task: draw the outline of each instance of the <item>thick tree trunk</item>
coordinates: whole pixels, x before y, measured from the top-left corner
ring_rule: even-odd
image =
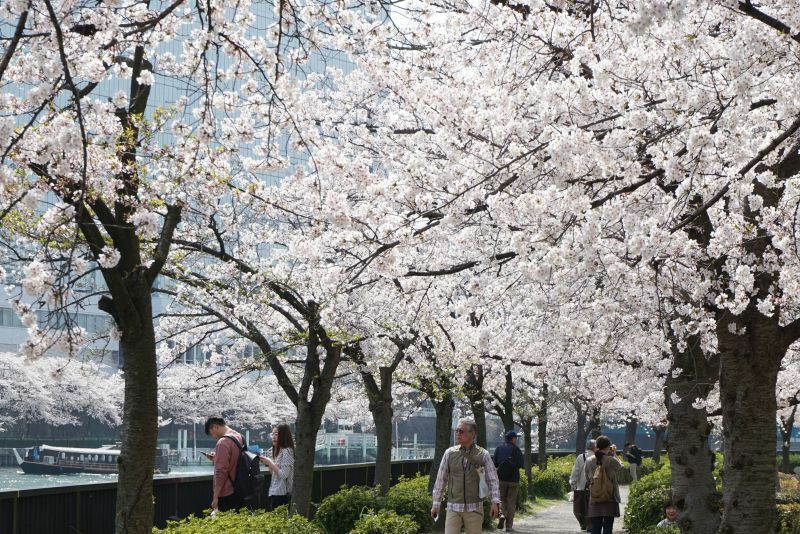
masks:
[[[496,413],[501,419],[504,429],[504,433],[515,429],[514,428],[513,383],[512,369],[510,365],[505,366],[505,382],[503,396],[501,397],[495,394],[492,395],[496,401],[495,406]]]
[[[468,370],[465,391],[470,404],[470,408],[477,426],[477,435],[476,442],[481,447],[486,448],[487,441],[486,409],[483,389],[484,379],[483,367],[477,364]]]
[[[664,437],[666,430],[666,426],[659,424],[654,429],[655,439],[654,443],[653,456],[653,460],[656,464],[660,463],[660,457],[663,450],[664,444]]]
[[[320,408],[301,398],[297,408],[295,453],[294,484],[292,500],[296,507],[297,513],[305,517],[309,517],[313,485],[315,458],[316,440],[324,412],[324,405]]]
[[[547,457],[546,443],[547,437],[547,419],[548,415],[547,394],[547,385],[543,389],[543,397],[541,406],[538,412],[537,421],[538,453],[537,463],[539,470],[543,471],[547,469],[548,458]]]
[[[782,453],[781,472],[789,474],[791,473],[790,453],[791,445],[791,437],[797,410],[797,405],[794,405],[788,416],[781,416],[780,421],[780,425]]]
[[[483,399],[480,400],[471,405],[474,418],[478,429],[476,441],[479,446],[485,448],[487,447],[487,435],[486,412]]]
[[[592,407],[590,414],[589,427],[590,434],[592,439],[597,439],[601,434],[600,407]]]
[[[713,455],[708,446],[708,438],[712,428],[704,406],[698,409],[693,406],[696,399],[705,400],[713,387],[718,373],[718,359],[714,355],[709,361],[700,348],[700,339],[692,338],[687,341],[687,348],[682,352],[674,349],[672,368],[665,381],[665,404],[667,408],[670,440],[668,449],[671,466],[673,500],[681,511],[678,523],[683,533],[705,534],[715,532],[719,524],[719,498],[713,477]],[[673,402],[674,396],[678,399],[677,403]],[[675,373],[679,368],[681,373]]]
[[[452,420],[455,404],[453,394],[449,391],[444,394],[443,400],[437,400],[431,399],[436,413],[436,424],[435,447],[434,456],[429,477],[428,491],[432,492],[434,486],[440,463],[446,450],[450,447],[452,438]]]
[[[638,419],[634,412],[628,415],[626,420],[625,443],[635,443],[638,426]]]
[[[521,427],[524,438],[523,454],[525,465],[525,472],[527,480],[529,500],[535,500],[535,496],[533,490],[532,465],[532,446],[531,442],[532,426],[532,417],[526,417],[521,419]]]
[[[374,405],[370,401],[370,409],[374,420],[377,445],[374,483],[376,487],[379,487],[381,494],[385,494],[389,489],[391,482],[392,431],[393,413],[392,404],[384,402]]]
[[[587,436],[587,413],[580,404],[577,402],[572,404],[576,410],[576,424],[577,428],[575,446],[576,455],[581,454],[586,450]]]
[[[724,454],[723,516],[720,531],[725,534],[772,532],[776,522],[775,493],[776,464],[775,460],[776,382],[781,362],[788,347],[777,319],[765,317],[751,307],[739,319],[726,314],[718,318],[717,334],[721,361],[720,392],[723,416]],[[731,322],[738,331],[744,330],[741,335],[732,334],[728,329]]]
[[[117,310],[117,313],[138,313],[141,328],[137,331],[123,331],[120,344],[124,357],[123,369],[125,378],[124,391],[123,424],[121,453],[118,460],[119,472],[116,501],[115,525],[117,534],[143,534],[152,532],[154,512],[152,486],[158,428],[157,367],[151,298],[149,289],[143,285],[138,290],[134,304],[138,310]]]

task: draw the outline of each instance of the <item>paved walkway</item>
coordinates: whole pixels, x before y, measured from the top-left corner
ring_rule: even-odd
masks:
[[[572,511],[572,502],[565,501],[538,513],[517,519],[514,526],[514,532],[520,534],[577,534],[581,533]],[[623,485],[620,489],[622,501],[621,506],[621,517],[615,520],[614,533],[623,532],[623,523],[624,509],[628,496],[628,487]]]

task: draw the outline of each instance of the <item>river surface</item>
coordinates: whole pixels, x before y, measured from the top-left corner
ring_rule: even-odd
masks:
[[[25,475],[21,469],[13,467],[1,467],[0,472],[0,491],[65,486],[103,482],[113,482],[117,480],[117,474],[80,474],[58,475]],[[171,473],[164,475],[155,475],[155,478],[165,478],[190,474],[196,474],[200,475],[212,473],[212,465],[199,466],[171,466]]]

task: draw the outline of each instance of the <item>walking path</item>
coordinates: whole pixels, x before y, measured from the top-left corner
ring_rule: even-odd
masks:
[[[543,511],[516,520],[513,532],[520,534],[577,534],[581,533],[572,511],[572,502],[564,501]],[[621,507],[621,517],[615,520],[614,533],[623,532],[623,521],[624,511],[628,498],[628,486],[621,486],[620,491],[622,500]]]

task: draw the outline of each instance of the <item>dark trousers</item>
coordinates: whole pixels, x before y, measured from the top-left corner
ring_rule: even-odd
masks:
[[[591,520],[592,534],[612,534],[614,521],[615,518],[612,516],[608,516],[604,517],[592,517]]]
[[[241,497],[234,494],[218,498],[218,503],[219,511],[221,512],[233,510],[237,510],[244,507],[243,501]]]
[[[271,495],[268,497],[267,510],[272,511],[276,508],[283,505],[287,505],[290,503],[291,497],[290,495]]]
[[[588,517],[589,497],[590,495],[588,490],[575,490],[573,493],[573,512],[575,517],[578,521],[582,530],[588,530],[591,526],[591,522]]]

